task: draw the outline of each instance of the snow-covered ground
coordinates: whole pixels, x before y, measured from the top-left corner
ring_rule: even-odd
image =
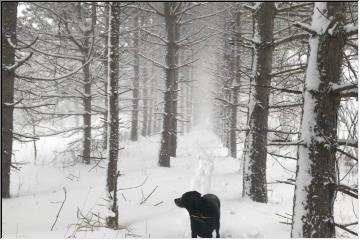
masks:
[[[221,224],[220,233],[223,238],[288,238],[290,234],[290,225],[282,224],[286,219],[277,215],[288,216],[292,213],[293,186],[285,184],[268,184],[269,204],[256,203],[241,197],[242,185],[242,174],[240,170],[240,161],[227,156],[227,151],[208,127],[194,129],[191,133],[179,137],[178,146],[178,156],[171,159],[171,168],[161,168],[157,166],[157,161],[160,137],[143,138],[136,142],[125,142],[120,145],[127,147],[120,152],[119,162],[120,176],[118,181],[119,195],[119,215],[122,228],[116,231],[97,226],[102,225],[105,212],[105,179],[106,175],[105,162],[100,162],[99,167],[78,165],[70,167],[60,155],[54,160],[54,150],[59,151],[66,146],[66,141],[58,137],[48,137],[37,142],[39,154],[36,166],[32,163],[23,166],[20,172],[13,172],[11,178],[11,199],[3,200],[2,225],[3,238],[65,238],[69,237],[84,238],[190,238],[189,216],[186,211],[175,206],[173,199],[179,197],[185,192],[194,189],[202,193],[214,193],[221,199]],[[268,183],[295,177],[294,172],[284,169],[284,167],[294,171],[297,162],[290,160],[275,161],[269,157],[268,166]],[[358,213],[358,203],[346,198],[346,204],[336,207],[336,218],[344,222],[354,221],[354,212]],[[33,156],[32,143],[20,145],[16,144],[16,161],[32,162]],[[65,196],[64,189],[66,190],[66,199],[55,225],[51,230]],[[338,231],[339,236],[350,236],[343,233]]]

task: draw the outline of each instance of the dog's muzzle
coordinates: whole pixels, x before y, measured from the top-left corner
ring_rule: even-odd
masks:
[[[175,204],[179,207],[183,208],[184,207],[182,203],[181,198],[178,198],[174,199]]]

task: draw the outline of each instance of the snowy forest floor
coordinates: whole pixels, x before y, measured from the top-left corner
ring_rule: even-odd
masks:
[[[69,237],[84,238],[187,238],[191,237],[189,218],[187,211],[175,206],[173,199],[181,196],[184,192],[195,189],[202,193],[214,193],[221,199],[221,238],[290,238],[290,226],[279,222],[291,222],[276,214],[291,218],[294,186],[285,184],[268,184],[269,204],[256,203],[241,197],[242,185],[242,174],[240,170],[240,161],[227,156],[227,152],[210,128],[196,128],[190,133],[178,138],[178,156],[171,159],[171,168],[159,168],[157,164],[160,137],[141,138],[138,142],[127,142],[121,144],[125,149],[120,152],[119,163],[120,176],[118,182],[118,188],[131,188],[119,191],[118,198],[120,224],[123,228],[116,231],[101,227],[89,228],[90,224],[98,225],[104,222],[101,218],[106,214],[105,203],[106,162],[100,162],[98,167],[80,165],[66,166],[60,155],[54,159],[54,152],[67,145],[60,137],[53,137],[40,140],[37,144],[39,149],[37,165],[31,164],[24,165],[20,172],[13,172],[11,185],[12,199],[3,200],[2,227],[3,238],[65,238]],[[295,177],[296,162],[292,160],[277,160],[269,157],[267,175],[268,183]],[[358,212],[358,203],[341,195],[336,199],[342,203],[336,207],[336,222],[354,222],[354,213]],[[32,143],[15,145],[17,161],[32,161]],[[67,192],[65,202],[52,231],[50,231],[64,198],[64,187]],[[346,233],[338,231],[338,237],[352,237]],[[357,181],[356,172],[353,180]]]

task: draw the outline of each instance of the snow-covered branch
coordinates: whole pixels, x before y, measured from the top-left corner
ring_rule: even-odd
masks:
[[[277,13],[281,13],[290,11],[290,10],[292,11],[298,8],[305,7],[312,5],[314,3],[308,2],[302,2],[304,3],[300,3],[288,6],[289,7],[277,8],[276,11]]]
[[[332,84],[329,90],[330,94],[334,94],[338,96],[343,98],[350,97],[358,97],[358,84],[356,83],[349,83],[347,84]]]
[[[337,142],[338,145],[344,146],[348,146],[356,148],[358,147],[358,140],[354,139],[338,139]]]
[[[138,55],[146,59],[147,60],[148,60],[154,64],[154,65],[164,69],[168,69],[169,67],[155,60],[144,55],[140,53],[138,53]]]
[[[246,4],[242,6],[244,7],[242,8],[244,8],[251,11],[251,12],[255,12],[256,10],[256,8],[252,6]]]
[[[30,48],[33,44],[34,45],[39,38],[38,35],[33,41],[28,44],[24,42],[19,39],[17,39],[17,42],[19,42],[25,45],[23,46],[18,46],[18,45],[13,43],[10,37],[7,38],[7,40],[10,46],[12,46],[14,49],[19,50]]]
[[[335,148],[335,152],[336,151],[344,155],[349,158],[358,162],[358,158],[357,158],[350,154],[346,152],[339,148]]]
[[[139,27],[141,30],[145,32],[151,36],[152,36],[160,40],[166,44],[169,42],[164,38],[159,35],[145,29],[146,28]]]
[[[347,25],[345,25],[344,28],[346,35],[346,36],[357,35],[358,33],[358,27],[357,25],[349,24]]]
[[[299,28],[305,31],[314,36],[317,35],[317,31],[314,29],[309,25],[304,23],[298,22],[297,22],[293,24],[294,26]]]
[[[199,3],[190,4],[190,6],[186,7],[181,9],[181,11],[175,12],[175,15],[180,15],[185,13],[190,10],[194,8],[202,5],[206,3],[201,2]],[[194,2],[189,2],[192,3]]]
[[[270,109],[281,108],[285,108],[300,107],[304,105],[301,103],[294,103],[294,104],[278,105],[273,105],[269,106]]]
[[[22,79],[23,79],[39,81],[55,81],[69,77],[78,72],[85,66],[90,63],[93,59],[92,58],[88,60],[83,64],[83,65],[69,73],[58,77],[52,78],[46,78],[30,77],[18,75],[15,76]]]
[[[11,66],[6,66],[3,64],[2,63],[2,68],[6,71],[14,71],[21,66],[31,58],[33,54],[33,52],[30,52],[29,55],[24,57],[16,62]]]
[[[286,141],[278,140],[274,140],[270,142],[268,142],[269,147],[270,146],[297,146],[306,144],[304,142],[299,140],[300,141]]]
[[[193,22],[193,21],[202,19],[214,16],[219,14],[228,10],[228,8],[225,8],[221,10],[214,13],[209,14],[196,17],[192,18],[182,21],[179,22],[180,25],[185,25],[185,24]]]
[[[224,99],[219,98],[215,97],[216,98],[214,99],[222,102],[228,105],[229,105],[237,107],[238,106],[243,107],[247,107],[247,105],[243,104],[235,104]]]
[[[152,5],[153,4],[149,2],[147,3],[149,7],[153,10],[154,10],[155,13],[159,15],[164,17],[165,16],[163,12],[162,12],[158,9]]]
[[[24,106],[14,106],[14,108],[19,109],[27,109],[38,108],[46,106],[53,106],[56,104],[40,104],[40,105]]]
[[[358,189],[353,188],[345,185],[339,184],[336,189],[339,191],[344,193],[354,198],[358,199]]]
[[[200,58],[196,58],[198,59],[195,59],[191,61],[184,63],[180,65],[178,65],[172,69],[177,69],[187,66],[189,66],[198,61]]]
[[[298,33],[296,34],[295,34],[285,37],[282,38],[274,41],[274,47],[276,47],[282,44],[297,40],[307,40],[309,37],[309,35],[305,33]]]

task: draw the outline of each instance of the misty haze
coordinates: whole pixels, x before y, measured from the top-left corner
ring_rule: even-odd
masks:
[[[2,154],[1,158],[2,238],[246,238],[358,238],[358,2],[2,2],[2,55],[1,94]]]

